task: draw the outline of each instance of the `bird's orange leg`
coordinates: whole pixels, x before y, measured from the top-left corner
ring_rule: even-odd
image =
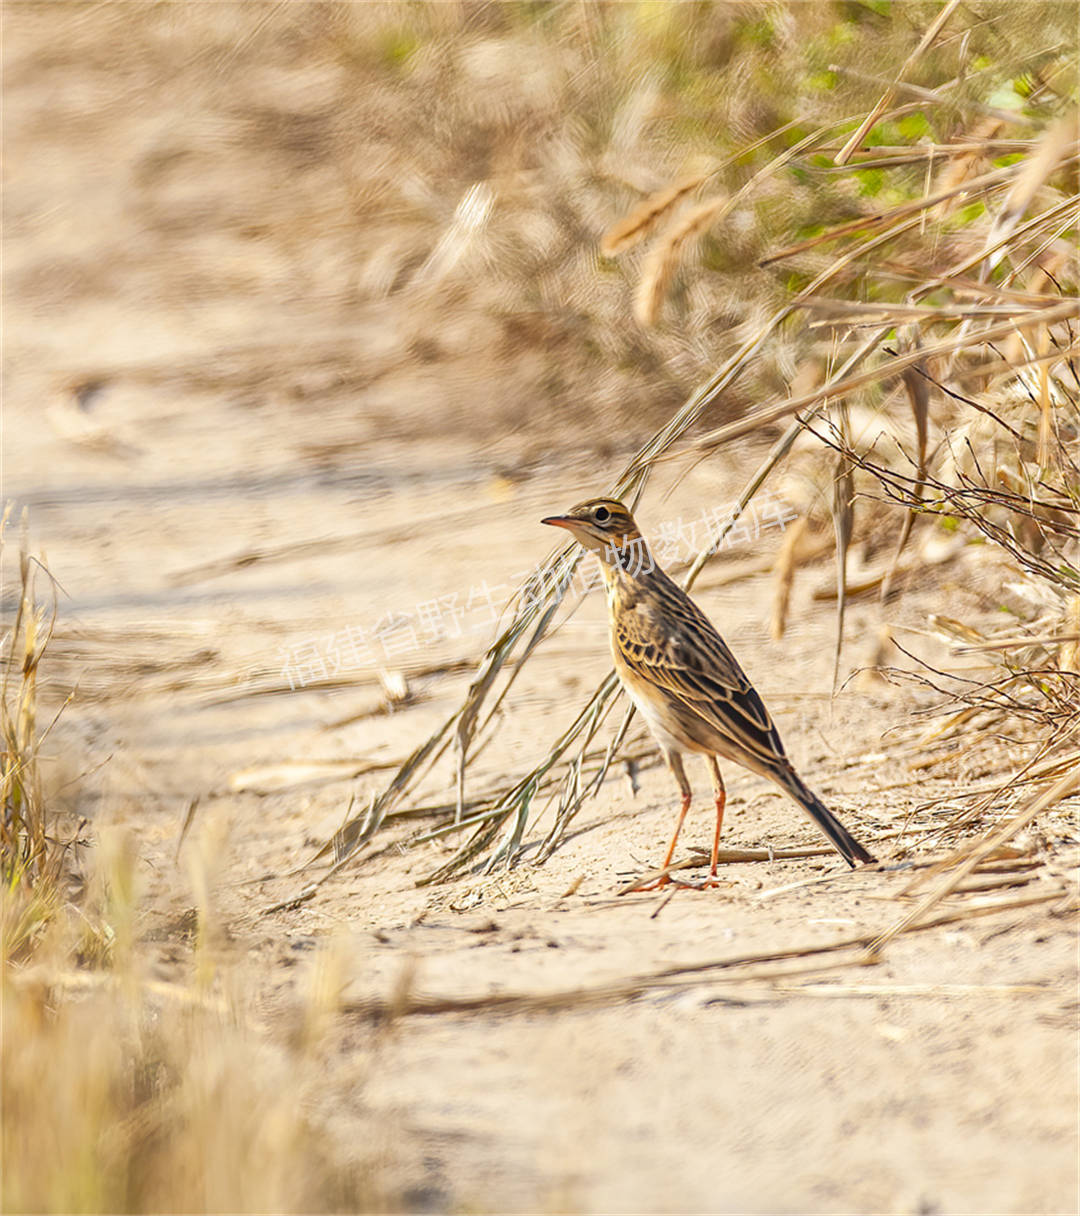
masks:
[[[681,807],[675,828],[662,868],[666,870],[671,862],[682,827],[692,801],[692,792],[679,754],[674,752],[666,752],[665,757],[669,766],[679,785],[682,797]],[[669,875],[663,874],[660,878],[651,883],[638,886],[632,889],[639,891],[647,891],[662,888],[671,882]]]
[[[715,756],[710,756],[716,808],[716,822],[711,855],[710,878],[703,884],[705,888],[716,887],[720,885],[717,876],[719,844],[726,801],[726,792],[717,761]]]
[[[691,794],[688,792],[683,794],[680,812],[677,822],[662,868],[665,869],[670,865],[681,829],[692,800]],[[666,876],[661,880],[662,884],[668,882],[670,878]]]

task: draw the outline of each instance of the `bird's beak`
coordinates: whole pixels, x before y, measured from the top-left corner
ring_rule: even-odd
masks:
[[[544,524],[560,527],[568,530],[572,530],[581,523],[580,521],[571,516],[550,516],[539,521]]]

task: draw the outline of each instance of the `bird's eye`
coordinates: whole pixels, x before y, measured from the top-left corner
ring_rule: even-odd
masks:
[[[611,515],[610,511],[605,506],[598,506],[594,511],[594,520],[599,524],[604,524],[610,519]]]

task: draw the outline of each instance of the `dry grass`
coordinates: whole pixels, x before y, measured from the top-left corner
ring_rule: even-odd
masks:
[[[12,1211],[272,1211],[365,1210],[384,1207],[370,1186],[371,1163],[343,1164],[341,1152],[305,1114],[303,1098],[317,1093],[309,1059],[245,1025],[225,1000],[205,997],[189,985],[150,984],[135,973],[60,971],[42,964],[24,971],[7,972],[4,981],[3,1101],[4,1210]]]
[[[154,978],[154,947],[145,936],[136,838],[98,824],[79,862],[72,847],[89,825],[68,823],[53,811],[43,791],[43,745],[59,714],[39,723],[39,679],[48,665],[52,610],[35,596],[35,572],[43,569],[24,544],[19,555],[19,598],[15,618],[4,639],[2,694],[2,834],[0,838],[0,1004],[3,1014],[0,1074],[2,1187],[0,1201],[5,1211],[247,1211],[386,1210],[390,1205],[371,1183],[378,1164],[335,1147],[305,1111],[324,1083],[317,1055],[340,1007],[335,988],[315,984],[299,1017],[306,1030],[283,1039],[258,1023],[239,994],[252,987],[238,960],[223,949],[224,929],[214,918],[210,856],[220,851],[220,840],[189,851],[195,914],[194,950],[182,928],[173,933],[172,947],[189,958],[180,976],[167,982]]]
[[[24,514],[22,540],[18,557],[18,596],[14,619],[3,639],[0,666],[0,729],[3,749],[0,759],[0,877],[4,893],[3,916],[0,925],[0,958],[4,962],[26,956],[57,908],[62,883],[67,846],[74,840],[75,832],[52,814],[42,788],[40,752],[53,723],[40,728],[38,704],[39,669],[49,643],[54,612],[36,599],[35,582],[41,565],[29,552],[26,536],[28,523]],[[0,558],[3,553],[10,509],[0,519]]]
[[[606,233],[601,241],[600,250],[607,257],[613,257],[643,240],[672,209],[707,180],[708,174],[697,174],[684,179],[648,197]]]
[[[6,1211],[189,1211],[198,1212],[390,1210],[392,1203],[374,1184],[381,1164],[363,1150],[336,1144],[312,1115],[326,1082],[321,1051],[340,1009],[336,986],[312,983],[294,1032],[271,1031],[250,1006],[253,979],[221,944],[225,934],[204,905],[196,915],[195,948],[177,979],[154,979],[154,948],[143,936],[135,841],[106,831],[99,839],[86,897],[76,905],[51,894],[49,924],[38,925],[31,951],[6,960],[1,978],[4,1025],[0,1070],[4,1113],[0,1149],[4,1161],[2,1203]],[[13,894],[4,891],[4,915],[11,913]],[[184,933],[176,932],[172,946],[183,950]]]

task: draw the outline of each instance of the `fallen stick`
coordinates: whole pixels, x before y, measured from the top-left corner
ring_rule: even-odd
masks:
[[[804,958],[819,958],[835,954],[860,952],[836,965],[867,965],[866,951],[881,935],[868,932],[820,947],[801,947],[667,968],[626,980],[579,988],[556,990],[549,993],[492,993],[469,997],[423,996],[397,994],[392,1000],[376,997],[343,1002],[342,1012],[373,1019],[397,1016],[488,1012],[510,1014],[529,1014],[616,1003],[631,999],[656,989],[676,989],[697,987],[710,972],[740,972],[730,976],[715,975],[706,983],[729,979],[734,982],[790,979],[795,972],[742,975],[742,971],[762,964]],[[1058,900],[1070,893],[1064,885],[1054,891],[1017,900],[992,901],[911,926],[905,931],[919,932],[991,914]],[[736,996],[731,1003],[743,1003]]]

